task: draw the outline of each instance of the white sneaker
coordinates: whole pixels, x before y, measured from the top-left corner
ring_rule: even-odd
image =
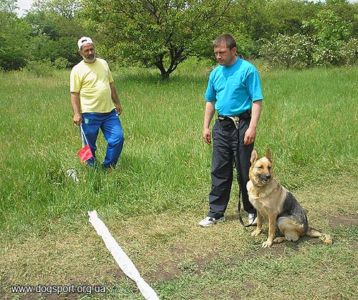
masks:
[[[249,213],[248,216],[248,221],[250,226],[257,225],[257,218],[256,214],[252,213]]]
[[[198,224],[199,225],[203,227],[206,227],[216,224],[216,223],[225,221],[225,217],[224,216],[218,219],[211,217],[207,217],[200,221]]]

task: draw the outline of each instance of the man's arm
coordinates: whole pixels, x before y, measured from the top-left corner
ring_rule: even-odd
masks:
[[[206,102],[204,118],[203,129],[203,133],[202,135],[205,142],[205,143],[210,144],[211,144],[211,135],[210,124],[213,117],[215,113],[215,102]]]
[[[245,133],[244,142],[245,146],[246,145],[253,143],[256,137],[256,130],[260,117],[262,106],[262,100],[258,100],[258,101],[253,102],[251,116],[251,120],[249,126],[249,127]]]
[[[120,114],[122,113],[122,107],[119,100],[118,94],[117,94],[115,86],[113,82],[111,82],[110,85],[111,93],[111,97],[116,109],[119,115]]]
[[[79,93],[71,92],[71,103],[74,115],[73,116],[73,122],[77,125],[79,126],[82,122],[82,118],[80,104],[80,97]]]

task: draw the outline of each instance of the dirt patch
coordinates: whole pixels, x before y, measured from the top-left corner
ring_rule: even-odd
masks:
[[[288,246],[284,243],[280,243],[282,244],[273,244],[272,247],[268,248],[266,248],[260,247],[257,251],[256,255],[257,257],[261,256],[280,257],[284,255],[285,255],[285,247]]]
[[[113,278],[118,280],[122,278],[126,278],[126,276],[122,270],[118,267],[114,267],[112,268],[106,272],[106,274],[112,276]]]
[[[166,281],[171,280],[177,278],[186,273],[201,274],[207,265],[211,263],[215,259],[217,252],[208,252],[203,255],[199,256],[192,253],[188,255],[188,258],[183,260],[183,256],[173,254],[170,259],[165,260],[160,263],[155,269],[144,275],[149,281],[154,282]]]
[[[178,262],[174,261],[168,261],[161,262],[161,266],[143,275],[149,282],[155,282],[168,281],[181,276],[181,271],[178,267]]]
[[[358,215],[351,215],[349,216],[335,216],[329,217],[329,226],[332,228],[336,228],[342,226],[358,226]]]
[[[358,242],[353,242],[352,245],[353,248],[357,250],[358,250]],[[358,272],[357,271],[357,273],[358,273]]]

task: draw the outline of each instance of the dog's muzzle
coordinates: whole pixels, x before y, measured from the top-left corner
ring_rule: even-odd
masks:
[[[263,175],[259,175],[260,180],[261,182],[266,183],[271,179],[271,175],[269,174],[261,174]]]

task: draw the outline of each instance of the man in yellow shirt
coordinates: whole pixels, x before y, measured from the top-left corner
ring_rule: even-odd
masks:
[[[92,39],[88,37],[83,37],[78,40],[78,48],[83,60],[73,67],[70,76],[70,83],[71,101],[73,112],[73,122],[77,125],[81,125],[85,134],[94,157],[86,162],[90,166],[94,166],[96,162],[95,154],[96,150],[96,142],[99,131],[101,129],[107,142],[107,149],[105,158],[103,164],[104,169],[114,168],[116,165],[122,150],[124,141],[123,131],[119,117],[122,111],[122,108],[116,90],[111,72],[106,61],[96,57],[95,49]]]

